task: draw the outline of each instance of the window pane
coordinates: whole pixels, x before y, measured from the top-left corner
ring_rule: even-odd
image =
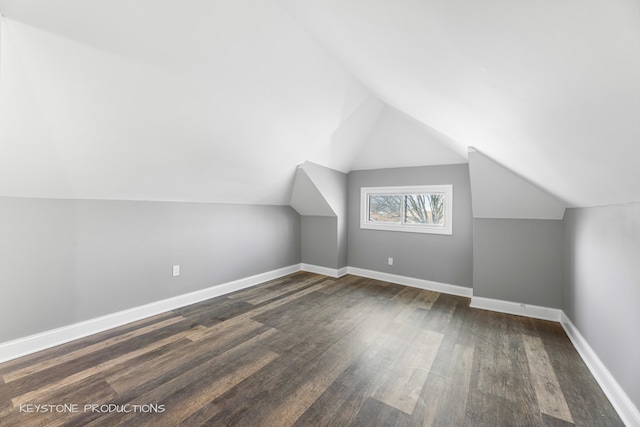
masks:
[[[369,221],[382,222],[390,222],[401,223],[401,214],[402,196],[398,195],[371,195],[369,198]]]
[[[444,225],[444,213],[445,203],[444,193],[430,193],[426,194],[413,194],[405,196],[405,219],[407,224],[421,224]]]
[[[393,231],[398,232],[423,233],[449,235],[453,234],[452,220],[453,204],[453,185],[413,185],[411,186],[374,187],[361,187],[360,192],[361,197],[360,212],[360,228],[364,229]]]

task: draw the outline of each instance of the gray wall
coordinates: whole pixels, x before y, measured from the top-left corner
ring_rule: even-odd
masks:
[[[303,166],[323,196],[331,206],[337,217],[334,234],[338,233],[333,257],[332,265],[331,268],[341,268],[347,266],[347,243],[348,239],[347,235],[348,231],[347,216],[347,174],[309,162],[305,162]],[[315,263],[317,265],[329,267],[330,265]]]
[[[565,273],[564,311],[635,405],[640,409],[640,342],[638,338],[640,325],[640,203],[591,208],[567,209],[564,219]]]
[[[347,267],[347,174],[310,162],[305,162],[297,170],[291,201],[291,205],[303,216],[302,227],[302,258],[304,263],[335,269]]]
[[[355,267],[466,287],[472,287],[473,262],[472,247],[472,219],[468,164],[455,165],[433,166],[355,171],[348,174],[348,266]],[[359,213],[360,209],[360,188],[374,186],[429,185],[453,184],[453,236],[360,229]],[[386,265],[389,257],[394,257],[394,266]]]
[[[334,217],[318,216],[301,216],[301,223],[302,247],[302,262],[308,264],[335,269],[339,268],[336,254],[336,250],[338,246],[338,237],[337,226],[338,218]]]
[[[559,220],[503,219],[474,219],[473,262],[473,280],[474,296],[517,302],[554,308],[562,308],[563,264],[563,223]]]
[[[2,291],[0,318],[0,342],[6,341],[234,280],[300,263],[300,217],[291,207],[184,203],[0,198],[0,283]],[[181,276],[172,277],[171,271],[174,264],[180,264]]]

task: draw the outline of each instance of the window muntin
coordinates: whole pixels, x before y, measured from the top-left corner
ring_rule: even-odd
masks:
[[[387,187],[362,187],[361,192],[361,228],[396,231],[443,234],[452,235],[452,185],[426,185],[424,186]]]

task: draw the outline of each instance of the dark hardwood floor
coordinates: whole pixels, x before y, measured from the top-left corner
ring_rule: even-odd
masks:
[[[0,365],[0,426],[76,425],[81,426],[141,426],[208,425],[275,426],[613,426],[623,425],[559,324],[469,308],[469,299],[351,276],[336,279],[300,272],[253,288],[168,312]]]

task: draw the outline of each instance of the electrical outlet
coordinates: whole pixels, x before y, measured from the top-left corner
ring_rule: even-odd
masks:
[[[394,258],[390,257],[388,259],[388,265],[393,265],[393,259]]]
[[[180,266],[178,265],[173,265],[173,268],[172,273],[174,277],[180,275]]]

